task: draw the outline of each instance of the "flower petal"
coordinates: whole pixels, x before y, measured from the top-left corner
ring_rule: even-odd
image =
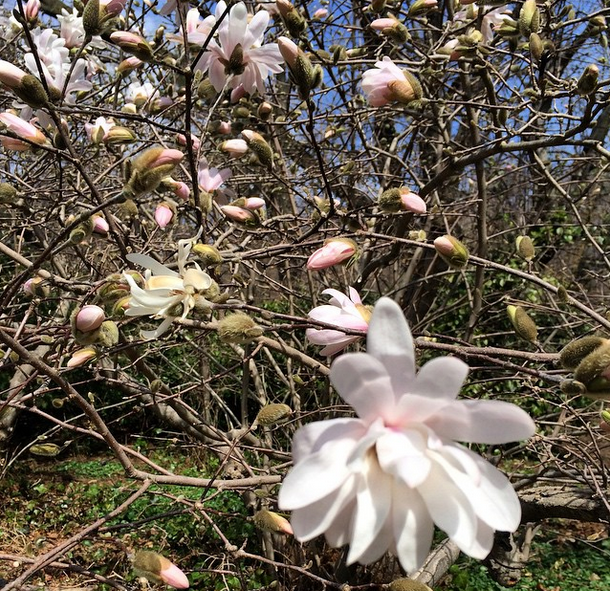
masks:
[[[398,304],[389,298],[383,297],[376,303],[369,327],[367,341],[367,352],[384,364],[390,377],[393,389],[396,393],[400,392],[404,393],[405,386],[411,382],[415,375],[415,366],[413,340],[407,323],[403,313]]]
[[[155,275],[163,275],[178,276],[178,273],[161,264],[155,259],[147,255],[138,253],[133,253],[126,256],[127,260],[142,267],[150,269]]]
[[[457,358],[448,356],[435,358],[423,365],[417,374],[415,382],[411,385],[409,393],[427,397],[455,399],[459,393],[465,380],[469,370],[468,365]]]
[[[393,389],[385,367],[380,361],[370,355],[363,353],[350,353],[343,355],[332,364],[330,374],[330,380],[344,400],[354,408],[359,417],[367,421],[371,421],[380,416],[391,414],[395,405]]]

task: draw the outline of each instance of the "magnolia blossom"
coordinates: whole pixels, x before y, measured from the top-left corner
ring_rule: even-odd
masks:
[[[330,239],[319,249],[314,252],[309,258],[307,262],[307,268],[310,270],[321,270],[339,264],[348,260],[355,256],[358,251],[356,243],[352,240],[344,238],[339,238],[335,239]]]
[[[192,8],[187,12],[186,19],[186,31],[187,43],[195,45],[202,46],[209,36],[216,22],[216,17],[213,15],[209,15],[202,20],[198,8]],[[167,38],[178,43],[183,43],[184,39],[183,28],[180,27],[178,34],[173,34],[167,35]]]
[[[375,63],[375,68],[365,71],[362,78],[362,87],[371,105],[376,107],[385,105],[393,101],[397,101],[403,103],[407,103],[421,98],[421,88],[415,78],[407,72],[400,69],[387,55],[382,60]]]
[[[494,28],[501,25],[505,20],[510,19],[510,11],[505,5],[494,8],[488,5],[479,6],[474,4],[458,12],[454,16],[453,21],[469,22],[473,20],[476,21],[478,17],[479,11],[483,11],[484,14],[481,21],[481,27],[480,31],[482,35],[482,39],[483,43],[488,43],[492,40]]]
[[[199,162],[198,173],[198,184],[201,189],[209,193],[210,193],[216,190],[231,177],[232,172],[228,167],[221,170],[214,168],[210,168],[208,164],[207,160],[204,156]]]
[[[85,59],[79,58],[72,69],[72,60],[65,39],[59,37],[50,29],[44,29],[36,28],[31,32],[46,82],[53,94],[60,96],[65,87],[65,101],[70,104],[74,102],[74,93],[82,91],[89,91],[92,87],[92,82],[87,79],[88,73],[88,65]],[[39,77],[39,69],[32,52],[25,54],[24,59],[26,66],[34,76]]]
[[[219,150],[227,153],[235,157],[241,156],[245,154],[248,150],[248,145],[245,140],[241,139],[230,139],[232,140],[227,140],[221,143],[219,147]]]
[[[85,129],[88,139],[93,143],[97,144],[101,143],[108,132],[111,129],[117,124],[111,119],[107,119],[104,117],[97,117],[94,123],[85,123]]]
[[[412,572],[422,565],[430,548],[436,523],[464,553],[478,559],[484,558],[492,548],[495,530],[514,532],[520,523],[521,512],[519,500],[508,479],[488,462],[456,441],[499,444],[525,439],[534,433],[535,425],[528,415],[515,405],[500,401],[455,399],[469,370],[467,365],[454,357],[442,357],[431,360],[416,373],[412,337],[399,305],[388,298],[381,298],[375,306],[367,338],[367,353],[344,354],[332,364],[330,378],[337,391],[355,410],[357,417],[315,422],[298,429],[293,442],[293,468],[284,481],[279,494],[279,505],[282,510],[293,510],[291,522],[297,540],[306,541],[324,533],[331,546],[350,544],[347,563],[372,563],[388,550],[396,555],[405,571]]]
[[[213,279],[194,262],[192,267],[186,268],[188,256],[198,236],[192,239],[180,240],[178,244],[178,272],[174,271],[147,255],[141,254],[130,254],[126,256],[129,261],[146,268],[143,288],[139,287],[131,275],[124,273],[124,277],[130,287],[129,308],[124,313],[128,316],[150,316],[156,318],[164,318],[161,324],[155,331],[142,331],[143,338],[157,338],[167,331],[175,317],[185,318],[197,304],[210,305],[204,294],[213,284]]]
[[[155,208],[154,218],[158,226],[163,229],[171,222],[174,216],[174,212],[171,206],[166,202],[162,202]]]
[[[367,331],[371,314],[368,308],[362,304],[360,296],[354,288],[350,287],[348,296],[334,289],[326,289],[321,293],[332,296],[329,304],[316,307],[309,312],[309,317],[314,320],[334,325],[341,329]],[[325,345],[320,354],[326,356],[330,356],[342,350],[350,344],[359,340],[361,336],[347,335],[341,330],[325,329],[307,329],[306,336],[311,343],[318,345]]]
[[[158,90],[149,82],[145,82],[142,84],[138,82],[132,82],[127,88],[125,94],[125,98],[128,103],[132,103],[139,107],[143,105],[153,97],[158,94]]]
[[[276,43],[262,45],[264,34],[269,22],[269,12],[259,11],[250,20],[246,6],[242,1],[232,6],[228,15],[222,21],[218,30],[218,41],[213,39],[208,43],[208,48],[195,68],[209,73],[210,81],[217,92],[222,91],[226,84],[233,89],[241,85],[246,92],[251,93],[256,89],[260,94],[264,94],[264,82],[270,73],[281,73],[283,60]],[[226,3],[222,0],[217,5],[215,17],[218,21],[226,9]]]
[[[60,36],[65,40],[65,47],[70,48],[80,47],[85,39],[86,35],[84,28],[82,16],[79,16],[77,9],[73,7],[72,12],[68,12],[66,9],[62,9],[62,14],[57,16],[60,23]]]

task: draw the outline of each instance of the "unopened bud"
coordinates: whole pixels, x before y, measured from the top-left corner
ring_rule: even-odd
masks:
[[[353,240],[346,238],[331,238],[326,241],[324,246],[314,252],[309,258],[307,262],[307,270],[320,270],[342,263],[351,263],[358,257],[358,246]]]
[[[519,30],[523,36],[529,37],[533,33],[537,33],[540,26],[540,12],[537,6],[537,0],[525,0],[525,1],[521,8],[519,15]]]
[[[535,250],[533,242],[529,236],[518,236],[516,240],[516,249],[518,256],[528,262],[532,260],[535,256]]]
[[[275,533],[282,533],[290,535],[293,535],[293,530],[288,520],[280,515],[266,509],[262,509],[256,513],[253,517],[254,524],[260,529],[266,530]]]
[[[100,346],[110,348],[118,344],[119,340],[119,329],[116,323],[110,320],[107,320],[103,322],[98,330],[98,335],[97,342]]]
[[[17,190],[11,185],[7,183],[1,182],[0,185],[0,204],[7,205],[12,205],[16,203],[18,194]]]
[[[598,82],[599,69],[596,65],[592,64],[587,66],[577,83],[577,91],[581,96],[585,96],[593,94],[597,90]]]
[[[251,318],[246,314],[238,312],[226,316],[219,321],[218,326],[218,334],[221,341],[229,343],[247,343],[263,334],[263,329]]]
[[[455,269],[460,269],[465,267],[468,263],[469,253],[464,244],[455,237],[449,235],[445,235],[434,240],[434,246],[436,251],[443,260],[451,267]]]
[[[315,70],[311,62],[304,52],[293,41],[286,37],[278,37],[278,46],[281,53],[299,90],[300,97],[304,99],[308,98],[311,91],[316,85],[316,75]]]
[[[151,61],[154,56],[152,48],[144,38],[134,33],[127,31],[115,31],[110,36],[110,40],[117,45],[124,51],[133,55],[139,59],[145,62]]]
[[[516,334],[523,339],[529,342],[535,342],[537,339],[537,326],[533,319],[528,315],[522,307],[510,305],[507,308],[507,313],[512,324]]]
[[[404,211],[420,214],[426,213],[426,205],[422,198],[405,187],[402,187],[385,190],[379,198],[378,204],[382,210],[391,212]]]
[[[304,32],[307,26],[307,22],[303,16],[299,12],[289,0],[277,0],[276,4],[282,20],[291,36],[297,38]]]
[[[273,151],[271,147],[263,137],[257,132],[250,130],[243,130],[241,133],[247,143],[249,148],[257,157],[261,164],[269,169],[273,169]]]
[[[99,0],[88,0],[84,7],[82,14],[82,21],[83,27],[87,35],[92,36],[98,35],[101,33],[100,10],[100,4]]]
[[[438,8],[438,4],[437,0],[416,0],[409,9],[408,14],[409,17],[412,17],[424,15]]]
[[[211,267],[219,265],[223,262],[223,258],[217,248],[211,245],[198,243],[192,247],[192,252],[199,256],[199,260],[204,267]]]
[[[605,377],[610,365],[610,340],[605,343],[597,347],[580,362],[574,371],[574,379],[583,382],[589,390],[589,383],[600,376]]]
[[[72,229],[69,235],[69,239],[72,244],[79,244],[91,236],[94,228],[94,223],[93,218],[89,218]]]
[[[529,40],[529,47],[530,53],[535,62],[539,62],[545,50],[544,44],[540,37],[537,33],[531,33]]]
[[[85,305],[75,313],[74,320],[74,327],[81,332],[90,332],[99,328],[105,319],[105,315],[104,311],[100,306],[94,305]]]
[[[83,365],[97,356],[97,351],[93,348],[92,347],[81,349],[73,353],[70,359],[67,363],[67,367],[70,368],[77,367]]]
[[[103,135],[102,140],[105,144],[113,145],[118,144],[124,144],[134,142],[136,139],[136,137],[132,131],[125,127],[116,125],[111,128]]]
[[[270,102],[265,101],[260,104],[258,108],[257,113],[260,119],[267,121],[270,117],[273,112],[273,107]]]
[[[21,79],[21,84],[16,88],[12,89],[15,94],[30,106],[34,108],[41,108],[47,106],[49,99],[48,95],[39,79],[32,75],[28,74]]]
[[[599,336],[590,335],[573,341],[567,344],[559,353],[559,362],[564,369],[573,370],[580,364],[583,359],[600,347],[610,343],[608,340]]]
[[[291,407],[285,404],[275,403],[264,406],[259,412],[256,417],[256,422],[262,426],[269,427],[276,425],[283,422],[291,416],[292,412]]]
[[[423,583],[407,578],[400,578],[393,581],[389,584],[389,591],[432,591],[432,589]]]
[[[134,562],[134,570],[138,576],[142,576],[152,583],[157,584],[166,584],[178,589],[185,589],[189,587],[189,581],[185,574],[175,565],[165,557],[155,552],[149,551],[140,551],[135,555]]]

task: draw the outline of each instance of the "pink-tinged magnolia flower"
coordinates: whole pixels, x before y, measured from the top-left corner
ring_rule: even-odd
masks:
[[[427,209],[426,203],[424,201],[419,195],[411,191],[407,190],[401,190],[400,195],[400,199],[403,210],[418,214],[422,214],[426,213]]]
[[[108,15],[112,17],[118,16],[124,8],[126,4],[127,0],[100,0],[100,10]]]
[[[221,143],[218,150],[228,153],[232,156],[241,156],[248,151],[248,145],[245,140],[241,139],[230,139],[232,140],[227,140]]]
[[[105,314],[103,309],[96,305],[85,305],[77,312],[75,320],[75,327],[82,332],[90,332],[99,328],[105,319]]]
[[[176,196],[183,201],[188,201],[190,194],[190,189],[188,185],[184,182],[175,180],[170,177],[166,177],[168,178],[163,179],[163,184],[169,187]]]
[[[310,270],[321,270],[338,264],[348,260],[357,255],[357,246],[355,242],[349,239],[344,238],[328,239],[324,246],[314,252],[309,258],[307,262],[307,268]]]
[[[107,119],[104,117],[98,117],[93,124],[91,123],[85,123],[85,130],[88,138],[92,143],[97,144],[101,143],[108,132],[111,129],[116,125],[112,119]]]
[[[319,8],[313,13],[312,18],[318,20],[326,18],[328,15],[328,9],[323,8]]]
[[[15,134],[18,138],[32,142],[39,145],[43,145],[47,143],[47,139],[40,129],[9,111],[0,113],[0,124],[4,125],[9,131]],[[1,139],[2,145],[6,148],[21,151],[33,149],[31,145],[14,138],[2,137]]]
[[[193,245],[199,239],[199,234],[195,238],[178,241],[178,272],[172,270],[158,262],[150,256],[142,254],[130,254],[126,256],[129,261],[146,268],[143,288],[139,287],[133,278],[127,272],[123,275],[130,287],[129,307],[124,314],[128,316],[148,316],[165,319],[155,331],[142,331],[143,338],[157,338],[167,331],[176,316],[185,318],[196,305],[209,306],[213,305],[205,298],[205,293],[213,284],[212,278],[195,263],[190,268],[186,267],[188,257]]]
[[[492,40],[494,28],[503,24],[506,20],[511,18],[509,9],[505,5],[494,8],[488,5],[479,6],[472,5],[456,13],[453,19],[454,22],[458,21],[465,22],[477,21],[479,12],[483,11],[484,15],[482,18],[480,31],[482,35],[482,43],[488,43]]]
[[[166,202],[161,202],[156,208],[154,215],[155,220],[158,226],[163,229],[171,222],[174,216],[174,212],[172,207]]]
[[[495,530],[513,532],[518,527],[521,515],[519,500],[508,479],[487,461],[457,442],[502,444],[528,438],[535,432],[535,425],[528,415],[515,405],[501,401],[456,399],[469,367],[457,358],[442,357],[431,360],[416,373],[413,343],[409,328],[398,305],[388,298],[381,298],[375,306],[367,338],[367,353],[343,354],[332,364],[330,378],[337,391],[355,410],[357,418],[342,418],[312,423],[298,430],[293,441],[293,469],[285,479],[279,494],[279,508],[292,511],[291,523],[297,540],[306,541],[324,533],[330,546],[350,545],[346,563],[372,563],[388,550],[397,556],[404,569],[411,573],[423,564],[431,545],[435,523],[465,553],[477,559],[486,557],[493,544]]]
[[[241,85],[246,93],[251,93],[256,89],[261,94],[265,93],[264,83],[270,73],[281,74],[283,60],[276,43],[263,45],[264,34],[269,22],[269,12],[259,11],[250,19],[245,3],[239,2],[232,6],[228,15],[222,22],[218,30],[218,41],[214,38],[208,43],[208,48],[195,68],[208,73],[210,81],[217,92],[222,91],[226,83],[232,90]],[[226,3],[222,0],[217,5],[215,17],[217,21],[226,9]]]
[[[367,331],[371,314],[370,309],[362,304],[359,294],[354,288],[350,287],[348,296],[334,289],[326,289],[321,293],[332,296],[329,304],[316,307],[309,312],[309,317],[314,320],[334,325],[341,329]],[[342,330],[324,329],[307,329],[306,336],[311,343],[326,346],[320,351],[320,355],[330,356],[342,350],[350,344],[360,340],[361,336],[347,335]]]
[[[187,12],[186,19],[186,26],[187,42],[193,45],[202,46],[209,36],[216,22],[216,16],[210,15],[202,20],[198,8],[192,8]],[[177,34],[166,35],[169,40],[179,43],[183,43],[184,39],[183,30],[181,26]]]
[[[397,22],[396,18],[387,17],[375,19],[370,23],[370,26],[373,30],[380,31],[393,27]]]
[[[421,87],[416,79],[408,72],[402,70],[386,55],[383,60],[375,63],[376,68],[365,71],[362,78],[362,87],[370,104],[375,107],[382,106],[394,101],[406,104],[412,101],[420,99],[422,95]]]
[[[125,75],[138,68],[142,66],[144,62],[135,56],[131,56],[121,61],[117,68],[117,72],[120,74]]]
[[[172,563],[167,565],[160,571],[159,576],[164,583],[177,589],[185,589],[189,587],[189,583],[188,579],[182,570],[174,564]]]
[[[221,170],[214,168],[210,168],[206,158],[201,158],[198,169],[198,186],[204,191],[210,193],[216,190],[231,177],[232,172],[228,167]]]
[[[149,551],[141,551],[136,554],[134,560],[134,569],[136,573],[144,577],[153,583],[158,584],[164,583],[178,589],[185,589],[189,587],[189,581],[183,571],[165,557],[155,552]]]
[[[227,135],[231,133],[232,131],[232,126],[231,122],[227,121],[220,121],[215,128],[215,131],[219,134],[223,135]]]
[[[182,160],[184,158],[184,154],[180,151],[175,149],[166,148],[159,153],[155,159],[148,163],[149,168],[152,169],[164,166],[169,164],[175,166],[179,164]]]
[[[93,218],[93,232],[100,234],[105,235],[109,232],[110,228],[108,222],[103,216],[99,215],[95,215]]]
[[[57,16],[60,23],[60,37],[64,39],[65,46],[69,49],[81,46],[85,38],[86,34],[84,28],[82,16],[79,16],[76,8],[72,8],[72,12],[68,12],[66,9],[62,9],[62,14]]]
[[[28,0],[24,6],[24,13],[27,21],[32,22],[36,20],[41,6],[40,0]]]

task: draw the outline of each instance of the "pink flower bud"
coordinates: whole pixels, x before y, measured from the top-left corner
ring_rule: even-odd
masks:
[[[174,564],[170,562],[169,566],[165,566],[159,573],[159,577],[167,584],[177,589],[185,589],[189,587],[189,583],[188,579],[182,570]]]
[[[10,89],[14,89],[19,88],[24,77],[27,73],[11,63],[4,60],[0,60],[0,82]]]
[[[200,141],[195,135],[191,134],[191,138],[192,148],[195,151],[199,151],[200,145]],[[185,147],[187,143],[186,140],[186,136],[182,134],[177,134],[176,139],[177,143]]]
[[[150,168],[155,168],[167,165],[175,166],[181,162],[185,155],[181,151],[174,149],[164,149],[150,164]]]
[[[222,121],[218,124],[217,131],[218,133],[223,135],[227,135],[231,133],[232,131],[232,126],[231,122],[227,121]]]
[[[27,140],[39,145],[43,145],[47,143],[47,139],[40,129],[39,129],[32,124],[22,119],[16,115],[8,111],[0,114],[0,123],[7,127],[7,129],[22,139]],[[26,149],[30,149],[32,147],[28,145]],[[3,138],[7,140],[11,138]],[[3,140],[3,145],[6,145]]]
[[[30,22],[36,21],[41,5],[40,0],[28,0],[24,7],[24,12],[26,19]]]
[[[44,280],[40,277],[34,277],[25,281],[22,287],[23,292],[28,296],[33,297],[37,295],[41,295],[40,287]]]
[[[127,0],[100,0],[100,8],[103,8],[108,15],[113,16],[118,16],[125,6]]]
[[[237,222],[247,224],[256,223],[257,219],[255,214],[251,210],[237,206],[233,205],[227,205],[220,208],[224,215],[230,219]]]
[[[315,19],[322,19],[326,18],[327,15],[328,17],[328,10],[324,8],[319,8],[313,13],[312,18]]]
[[[78,331],[85,332],[90,332],[100,327],[105,319],[105,314],[102,308],[96,305],[87,305],[82,307],[76,315],[75,324]]]
[[[246,94],[245,87],[241,84],[235,88],[231,91],[230,98],[230,102],[233,104],[239,102]]]
[[[165,178],[167,179],[163,179],[163,184],[169,188],[177,197],[183,201],[188,201],[190,194],[190,190],[189,186],[185,183],[181,181],[177,181],[169,177]]]
[[[248,146],[245,140],[239,139],[233,139],[223,142],[219,147],[219,149],[224,152],[231,154],[233,156],[240,156],[244,154],[248,151]]]
[[[122,61],[117,68],[117,72],[120,74],[127,74],[136,69],[142,66],[144,62],[136,57],[134,56],[130,56]]]
[[[419,214],[424,214],[427,210],[426,204],[420,196],[408,190],[403,189],[400,193],[400,198],[403,210]]]
[[[154,216],[156,222],[161,229],[164,229],[171,221],[174,215],[172,208],[165,201],[157,206]]]
[[[337,238],[328,240],[323,247],[314,252],[309,258],[307,262],[307,268],[310,270],[318,270],[327,268],[343,262],[349,260],[357,254],[357,246],[355,242],[349,239],[341,238]]]
[[[109,229],[109,225],[106,219],[100,215],[93,216],[93,232],[104,235],[108,233]]]
[[[300,53],[298,46],[289,38],[284,36],[280,36],[277,41],[280,52],[285,61],[290,68],[294,68],[296,64],[296,60]]]
[[[372,21],[370,25],[373,30],[380,31],[393,27],[396,24],[397,20],[389,17],[385,18],[379,18]]]
[[[86,348],[77,351],[73,353],[70,359],[67,363],[67,367],[70,368],[81,366],[92,359],[96,357],[97,353],[95,349],[91,348]]]
[[[247,210],[257,210],[263,208],[266,204],[264,199],[256,197],[250,197],[245,199],[244,206]]]

